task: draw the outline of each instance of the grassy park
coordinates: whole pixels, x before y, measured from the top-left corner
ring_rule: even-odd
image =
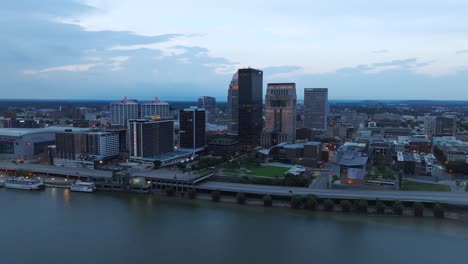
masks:
[[[411,181],[404,181],[403,183],[402,190],[409,191],[451,191],[450,187],[449,186],[440,184],[432,183],[417,182]]]
[[[252,167],[248,169],[247,174],[253,176],[259,176],[277,178],[284,177],[284,173],[288,171],[290,169],[285,167],[267,166],[259,166],[257,167]]]

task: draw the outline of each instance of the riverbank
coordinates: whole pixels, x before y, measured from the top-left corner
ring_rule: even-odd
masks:
[[[284,208],[296,211],[300,210],[311,211],[309,212],[317,211],[333,213],[339,213],[345,215],[378,216],[406,217],[427,218],[441,218],[468,223],[468,210],[458,208],[452,206],[446,207],[442,207],[442,215],[436,215],[433,208],[423,207],[419,216],[415,214],[415,208],[407,206],[410,203],[401,203],[402,205],[401,212],[395,211],[391,204],[385,203],[383,211],[376,205],[368,204],[365,208],[365,212],[357,208],[357,202],[348,209],[350,210],[344,210],[341,201],[348,201],[350,200],[330,199],[317,199],[317,205],[313,208],[307,208],[304,196],[300,206],[296,207],[292,205],[291,201],[277,200],[271,200],[271,205],[266,205],[264,199],[252,198],[246,198],[241,203],[237,197],[223,195],[218,198],[213,197],[213,194],[199,193],[193,196],[188,193],[186,194],[175,196],[175,194],[169,194],[161,191],[159,192],[151,192],[151,194],[159,196],[164,196],[175,199],[185,199],[211,201],[214,203],[219,203],[236,204],[240,206],[275,207],[280,208]],[[333,206],[328,209],[325,200],[329,200],[333,201]]]

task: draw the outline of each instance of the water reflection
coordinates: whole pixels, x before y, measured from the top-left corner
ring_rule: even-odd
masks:
[[[68,189],[64,189],[66,190],[63,190],[63,201],[66,206],[69,206],[70,204],[70,192],[72,192]]]

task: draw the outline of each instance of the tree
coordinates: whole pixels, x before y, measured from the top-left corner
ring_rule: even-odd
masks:
[[[465,191],[468,192],[468,182],[465,186]]]
[[[153,160],[154,169],[156,169],[160,168],[161,164],[161,161],[157,160],[155,160],[154,162]]]
[[[175,191],[173,187],[167,187],[165,190],[167,196],[173,196],[175,195]]]
[[[238,204],[244,204],[246,200],[246,195],[243,193],[237,193],[236,198]]]
[[[264,206],[268,207],[272,206],[272,197],[270,195],[267,195],[263,196],[263,198]]]
[[[302,196],[298,195],[292,195],[290,199],[290,204],[292,208],[298,209],[302,207]]]
[[[376,213],[379,214],[384,214],[385,212],[385,207],[386,207],[384,203],[382,201],[378,200],[376,202]]]
[[[340,180],[339,176],[335,175],[333,175],[332,178],[332,183],[333,183]]]
[[[393,210],[394,214],[398,215],[402,215],[403,213],[403,204],[399,201],[398,200],[393,203]]]
[[[197,195],[196,189],[191,189],[188,191],[188,195],[189,199],[195,199],[196,197],[196,193]]]
[[[217,202],[219,202],[221,197],[221,193],[218,191],[213,191],[211,194],[212,201]]]
[[[285,176],[283,181],[283,185],[287,186],[302,187],[308,187],[310,183],[310,178],[304,175],[293,175],[289,174]]]
[[[306,197],[305,204],[305,208],[311,210],[315,210],[318,204],[317,199],[315,195],[309,195],[307,196]]]
[[[350,201],[348,200],[342,200],[340,203],[341,209],[343,213],[349,213],[351,210],[352,205]]]
[[[27,176],[31,173],[29,171],[21,169],[17,169],[19,170],[16,170],[16,176]]]
[[[363,213],[367,213],[368,203],[368,201],[366,200],[360,200],[359,199],[357,208],[358,212]]]
[[[324,207],[325,211],[333,211],[334,207],[334,202],[330,199],[326,199],[324,202]]]
[[[413,204],[414,214],[414,216],[421,217],[423,216],[424,206],[424,204],[420,202],[417,202]]]
[[[468,163],[467,163],[460,161],[456,161],[454,162],[448,162],[446,165],[447,172],[453,173],[457,173],[461,174],[468,175]]]
[[[447,158],[441,149],[437,146],[437,145],[433,147],[433,153],[437,160],[443,164],[447,161]]]
[[[444,218],[445,214],[445,211],[443,206],[439,203],[435,203],[433,209],[434,216],[437,218]]]

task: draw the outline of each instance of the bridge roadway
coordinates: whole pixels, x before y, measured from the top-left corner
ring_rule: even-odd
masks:
[[[347,199],[360,199],[373,200],[378,199],[384,201],[392,201],[397,200],[411,202],[438,202],[447,204],[468,206],[468,193],[442,192],[414,191],[377,191],[357,190],[313,189],[302,187],[292,187],[278,186],[260,185],[220,182],[206,181],[196,185],[196,188],[201,190],[214,191],[240,192],[252,194],[283,196],[290,196],[295,194],[304,195],[313,194],[320,198]]]

